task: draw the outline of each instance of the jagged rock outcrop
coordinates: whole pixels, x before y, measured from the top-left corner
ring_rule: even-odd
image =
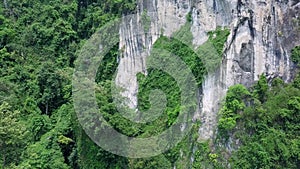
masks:
[[[213,137],[217,122],[217,114],[222,98],[224,97],[229,86],[240,83],[249,87],[264,73],[270,79],[277,77],[281,77],[287,82],[293,78],[295,67],[290,60],[290,49],[300,42],[299,24],[300,6],[299,0],[261,0],[257,1],[241,0],[195,0],[191,1],[187,0],[145,0],[138,3],[138,14],[125,18],[120,30],[120,50],[124,52],[120,59],[116,80],[117,84],[126,90],[121,94],[129,99],[128,105],[132,108],[137,108],[137,97],[138,89],[136,73],[141,72],[146,74],[145,59],[150,52],[153,44],[158,39],[160,35],[170,36],[182,26],[185,24],[187,14],[191,11],[192,21],[191,31],[193,35],[192,43],[196,46],[203,44],[208,38],[206,32],[215,30],[217,26],[224,26],[229,28],[231,32],[225,45],[222,62],[219,68],[214,72],[209,72],[204,80],[202,88],[202,96],[199,100],[201,104],[199,117],[203,123],[199,129],[200,139],[209,139]],[[149,30],[143,23],[143,12],[147,12],[150,17]]]

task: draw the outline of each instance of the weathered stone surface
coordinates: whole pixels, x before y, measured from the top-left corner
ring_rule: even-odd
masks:
[[[137,108],[137,97],[138,89],[136,73],[141,72],[146,73],[145,59],[150,52],[153,44],[158,39],[160,35],[170,36],[186,23],[186,15],[191,11],[192,21],[191,31],[193,35],[193,43],[196,47],[202,44],[208,39],[206,32],[215,30],[217,26],[225,26],[229,28],[231,32],[224,47],[224,52],[221,66],[214,72],[210,72],[204,80],[202,88],[202,95],[199,99],[199,110],[197,118],[202,121],[202,125],[199,130],[200,139],[209,139],[213,137],[217,122],[217,113],[219,109],[222,98],[224,97],[229,86],[240,83],[250,87],[259,77],[263,72],[270,79],[277,77],[281,77],[287,82],[293,78],[295,66],[290,62],[290,52],[291,48],[300,43],[299,23],[300,11],[300,5],[299,1],[258,0],[260,1],[238,0],[142,0],[138,6],[138,13],[131,18],[127,18],[124,22],[120,30],[121,35],[120,48],[123,53],[120,59],[116,81],[118,85],[126,90],[121,94],[129,99],[128,105],[132,108]],[[141,16],[146,9],[151,19],[149,30],[145,30],[141,23]]]
[[[138,9],[138,13],[134,15],[125,18],[120,30],[120,50],[122,51],[122,55],[119,60],[118,72],[116,76],[116,84],[125,90],[121,94],[128,99],[127,105],[131,108],[137,108],[137,100],[138,86],[136,76],[138,72],[146,73],[146,64],[145,57],[149,55],[153,44],[161,35],[170,36],[182,26],[186,23],[186,14],[191,10],[191,5],[189,1],[163,0],[156,1],[150,0],[144,0],[139,2]],[[146,14],[149,15],[150,23],[149,31],[144,28],[145,24],[141,16]]]
[[[208,139],[213,137],[213,132],[216,126],[217,120],[217,113],[219,109],[220,102],[225,95],[229,86],[236,84],[243,84],[249,87],[258,79],[260,75],[264,73],[270,79],[277,77],[281,77],[287,82],[292,80],[294,72],[294,66],[291,62],[289,57],[291,48],[300,43],[299,24],[291,23],[300,16],[299,7],[300,3],[292,5],[292,3],[282,2],[278,2],[274,0],[252,1],[239,0],[230,2],[231,13],[226,14],[232,18],[231,23],[225,24],[216,21],[216,25],[222,25],[227,26],[231,29],[231,33],[226,43],[222,63],[220,69],[216,72],[207,76],[203,85],[203,107],[201,112],[203,123],[199,130],[200,139]]]

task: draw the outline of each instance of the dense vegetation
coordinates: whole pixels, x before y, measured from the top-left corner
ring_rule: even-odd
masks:
[[[136,1],[127,0],[123,1],[108,0],[104,3],[96,0],[86,1],[76,0],[60,1],[56,0],[46,1],[26,1],[6,0],[0,2],[0,100],[0,157],[1,168],[101,168],[115,168],[126,164],[127,162],[98,148],[84,133],[76,120],[71,98],[71,82],[76,52],[82,45],[98,28],[114,18],[120,17],[121,13],[130,13],[134,11],[136,6]]]
[[[269,87],[265,76],[263,74],[260,79],[252,88],[248,89],[241,85],[237,85],[230,87],[224,100],[223,106],[219,113],[218,132],[216,139],[212,142],[203,142],[197,143],[198,149],[195,154],[195,161],[192,166],[195,168],[228,168],[228,167],[237,169],[244,168],[288,168],[295,169],[300,167],[300,141],[299,124],[300,118],[299,113],[300,109],[300,90],[299,86],[300,80],[299,76],[290,84],[286,84],[280,79],[273,79]]]
[[[299,74],[291,84],[285,84],[279,77],[268,82],[272,85],[268,86],[266,77],[262,75],[257,83],[250,89],[251,95],[243,99],[244,103],[249,106],[244,107],[238,114],[241,114],[236,126],[231,132],[233,137],[240,139],[241,145],[231,158],[232,160],[233,168],[300,168],[300,135],[299,131],[300,113],[300,97]],[[292,50],[293,56],[299,58],[300,55],[293,52],[298,49],[297,47]],[[238,128],[243,128],[243,130],[238,130]]]
[[[265,75],[261,75],[259,80],[254,86],[249,89],[240,84],[230,87],[224,100],[223,105],[219,113],[218,132],[217,136],[213,143],[200,143],[198,153],[199,151],[198,160],[193,164],[206,168],[226,168],[230,166],[234,168],[300,168],[300,135],[299,131],[300,113],[300,80],[299,73],[292,83],[286,84],[279,78],[268,80]],[[292,51],[292,57],[297,64],[299,62],[294,58],[299,58],[300,55],[298,51],[299,47],[295,47]],[[211,144],[215,145],[214,150],[208,146]]]
[[[292,49],[291,54],[292,61],[298,64],[300,63],[300,46],[296,46],[296,47]]]
[[[228,158],[232,168],[299,168],[300,154],[299,134],[300,80],[299,76],[292,84],[285,84],[279,79],[272,80],[272,85],[268,86],[266,78],[262,75],[260,81],[249,90],[239,85],[230,88],[223,104],[218,125],[219,136],[214,144],[221,146],[212,149],[213,143],[205,142],[197,142],[197,131],[200,124],[196,122],[190,134],[183,139],[176,147],[158,156],[145,159],[130,159],[112,154],[98,147],[85,133],[77,121],[72,102],[71,82],[77,51],[98,28],[115,18],[135,11],[136,5],[135,0],[108,0],[104,1],[94,0],[41,1],[35,0],[5,0],[0,2],[0,164],[0,168],[19,169],[37,168],[48,169],[67,169],[132,168],[141,169],[164,168],[168,169],[175,165],[179,168],[185,168],[189,165],[193,168],[227,168]],[[150,108],[149,95],[150,90],[157,89],[164,91],[167,99],[167,108],[163,115],[152,123],[144,124],[134,123],[122,117],[117,111],[111,95],[111,81],[117,66],[118,44],[107,54],[99,67],[96,79],[96,95],[99,107],[107,121],[119,131],[129,136],[146,137],[150,135],[159,133],[173,124],[180,110],[180,91],[174,79],[167,73],[154,69],[147,69],[148,75],[138,74],[139,90],[139,110],[146,110]],[[212,71],[220,61],[224,44],[230,31],[219,27],[214,31],[208,33],[209,40],[194,52],[191,47],[191,34],[189,30],[190,23],[187,23],[181,30],[175,33],[175,38],[160,37],[154,46],[179,56],[187,65],[195,76],[197,85],[201,86],[203,77],[208,71]],[[223,145],[227,145],[231,138],[240,140],[240,148],[229,157],[227,150]],[[298,63],[300,58],[299,46],[292,50],[292,60]],[[150,28],[146,10],[142,14],[146,32]],[[187,20],[191,23],[191,18],[189,14]]]

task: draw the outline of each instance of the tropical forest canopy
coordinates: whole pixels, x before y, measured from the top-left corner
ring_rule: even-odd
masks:
[[[230,88],[219,112],[218,131],[216,139],[212,142],[199,142],[197,133],[200,123],[196,122],[190,134],[185,138],[174,148],[160,155],[151,158],[139,159],[132,159],[118,156],[104,150],[95,144],[85,133],[77,120],[72,101],[72,77],[75,61],[78,55],[78,51],[96,30],[110,21],[124,14],[135,13],[136,1],[132,0],[66,0],[62,1],[56,0],[43,1],[39,0],[5,0],[0,2],[0,164],[0,168],[17,169],[66,169],[70,168],[79,169],[119,169],[123,168],[146,169],[164,168],[168,169],[175,165],[179,168],[236,168],[300,168],[300,77],[296,77],[293,83],[286,84],[280,79],[268,79],[262,74],[260,80],[252,87],[248,89],[241,85],[237,85]],[[112,126],[126,135],[144,137],[161,132],[174,123],[179,112],[180,106],[180,91],[174,79],[166,73],[153,69],[148,69],[149,75],[138,74],[139,91],[139,109],[146,110],[150,108],[149,97],[149,91],[155,87],[165,92],[168,102],[165,114],[151,124],[135,124],[123,118],[117,113],[116,106],[112,101],[111,88],[112,77],[117,67],[117,58],[120,52],[117,45],[105,56],[98,70],[96,78],[96,96],[100,111]],[[210,68],[205,66],[199,57],[186,45],[174,39],[161,36],[154,46],[180,55],[195,75],[198,86],[200,87],[204,76]],[[229,33],[228,29],[218,29],[209,33],[209,42],[217,48],[217,53],[221,55],[224,44]],[[229,154],[226,148],[230,139],[239,139],[239,148]],[[300,47],[295,47],[291,52],[292,59],[296,64],[300,62]],[[204,50],[205,46],[201,46],[198,51]],[[187,17],[189,23],[191,18]]]

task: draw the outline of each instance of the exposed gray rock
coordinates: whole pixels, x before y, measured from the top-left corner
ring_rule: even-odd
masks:
[[[191,5],[189,1],[181,0],[182,1],[170,0],[161,0],[157,1],[149,0],[144,0],[139,2],[138,7],[138,13],[124,18],[120,31],[120,50],[122,51],[122,55],[119,61],[118,71],[116,77],[116,84],[123,89],[122,96],[128,99],[127,105],[133,109],[137,107],[137,99],[138,87],[136,75],[139,72],[147,74],[146,69],[145,57],[149,55],[153,44],[161,35],[170,36],[182,26],[186,23],[186,14],[191,10]],[[142,17],[144,15],[149,17],[150,24],[148,30],[144,29],[146,24]]]
[[[193,43],[196,47],[202,44],[208,39],[207,32],[215,30],[217,26],[225,26],[229,28],[231,32],[224,47],[224,52],[221,66],[214,72],[209,72],[204,80],[202,88],[202,96],[198,99],[202,102],[199,103],[201,112],[197,117],[201,120],[202,124],[199,130],[200,139],[209,139],[213,137],[217,122],[217,114],[223,97],[224,97],[229,86],[236,84],[243,84],[249,87],[257,80],[261,74],[266,74],[267,78],[281,77],[287,82],[291,81],[294,75],[295,66],[290,62],[290,51],[296,44],[300,44],[299,40],[300,36],[299,29],[300,5],[299,1],[275,0],[261,0],[257,1],[240,0],[142,0],[138,6],[138,14],[124,20],[123,24],[120,30],[121,37],[120,45],[120,49],[123,53],[120,59],[116,80],[116,83],[126,90],[121,94],[129,99],[128,106],[132,108],[136,108],[138,103],[137,98],[138,89],[136,73],[141,72],[147,74],[146,70],[145,59],[149,54],[154,43],[161,35],[170,36],[182,26],[185,24],[187,14],[191,11],[192,21],[191,31],[193,35]],[[147,13],[151,19],[149,30],[146,30],[142,23],[142,19],[143,11],[147,11]]]
[[[216,127],[217,119],[217,113],[219,109],[220,102],[225,95],[228,87],[237,84],[243,84],[249,87],[257,80],[261,74],[265,74],[270,79],[276,77],[281,77],[287,82],[292,81],[295,72],[293,63],[290,60],[290,49],[300,42],[299,24],[291,23],[296,20],[300,13],[299,6],[300,3],[296,4],[284,2],[279,2],[274,0],[254,1],[239,0],[237,1],[231,1],[230,6],[233,11],[226,16],[232,16],[232,23],[225,25],[231,29],[231,33],[225,45],[223,60],[220,69],[215,73],[207,76],[203,85],[203,98],[202,119],[204,119],[202,127],[199,128],[200,139],[207,139],[213,137],[213,132]]]

